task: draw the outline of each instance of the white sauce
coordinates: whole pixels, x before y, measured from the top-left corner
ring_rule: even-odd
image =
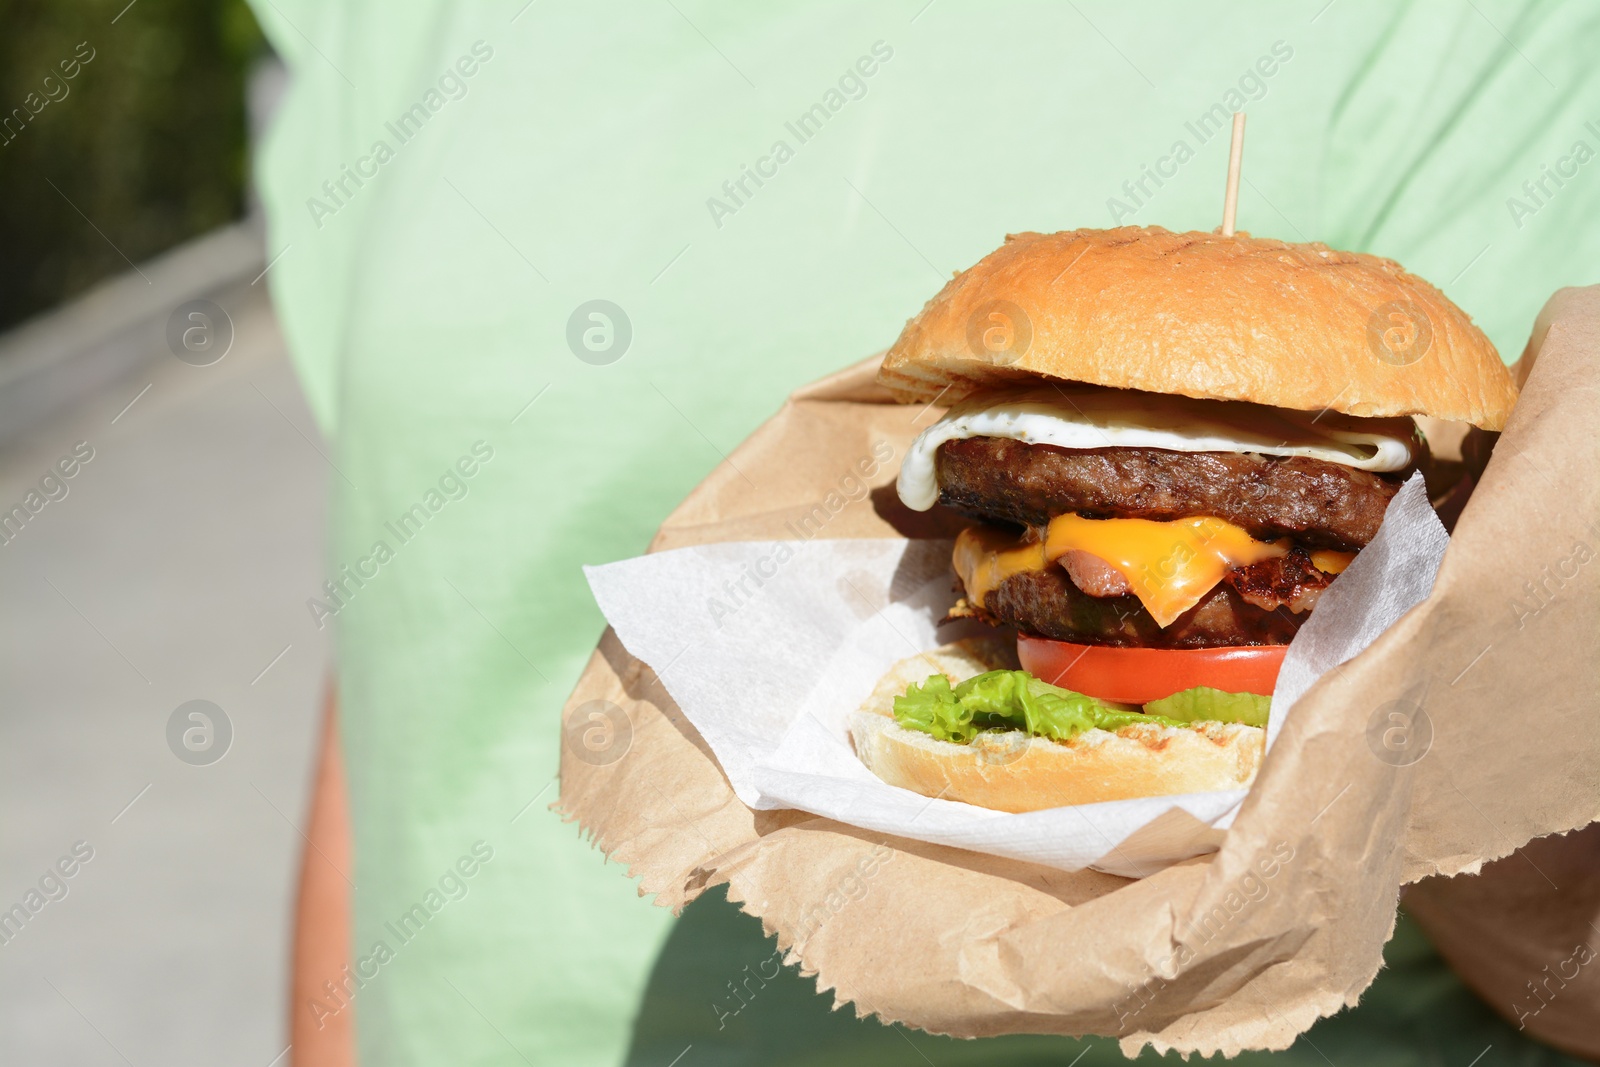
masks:
[[[1410,419],[1360,419],[1334,412],[1298,412],[1242,402],[1206,400],[1064,383],[1002,393],[983,393],[957,405],[915,439],[903,462],[896,486],[901,500],[913,510],[929,510],[938,500],[934,454],[949,440],[986,436],[1072,449],[1132,447],[1188,452],[1244,452],[1278,456],[1301,456],[1373,472],[1399,471],[1411,465],[1413,424]]]

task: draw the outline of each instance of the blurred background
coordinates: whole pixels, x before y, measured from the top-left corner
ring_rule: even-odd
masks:
[[[0,277],[0,329],[85,292],[93,284],[244,216],[247,202],[250,116],[245,105],[247,87],[275,79],[277,64],[245,4],[213,0],[143,0],[135,18],[124,3],[5,3],[0,9],[7,30],[0,42],[0,83],[7,112],[0,135],[7,165],[0,173],[0,195],[6,204],[6,256]]]
[[[0,4],[0,501],[8,512],[0,552],[0,666],[5,732],[0,768],[5,843],[0,861],[0,1063],[269,1063],[283,1051],[290,907],[327,643],[304,619],[303,593],[320,582],[326,464],[266,297],[260,215],[249,184],[249,154],[281,91],[285,75],[244,3],[212,0],[6,2]],[[166,329],[175,309],[197,300],[228,309],[216,322],[208,366],[175,359]],[[192,700],[204,700],[216,735],[200,754],[166,743],[168,718]],[[200,760],[227,758],[227,776]]]
[[[972,263],[1010,225],[1106,225],[1100,201],[1283,31],[1303,52],[1251,127],[1286,135],[1350,42],[1373,36],[1379,8],[1316,1],[1260,25],[1207,67],[1153,72],[1174,97],[1148,105],[1118,142],[1115,109],[1155,86],[1111,41],[1150,31],[1181,52],[1183,32],[1130,17],[1108,36],[1076,12],[1015,5],[991,30],[955,4],[817,5],[814,17],[667,3],[616,34],[600,14],[520,0],[413,18],[377,43],[332,39],[372,15],[358,5],[256,4],[283,50],[301,52],[303,159],[281,152],[279,237],[270,253],[252,167],[288,80],[250,8],[238,0],[0,0],[0,743],[0,1064],[285,1064],[290,920],[333,631],[307,618],[307,599],[324,581],[330,491],[343,479],[292,367],[267,283],[299,299],[301,339],[337,337],[365,294],[364,401],[387,421],[354,462],[386,477],[396,515],[493,413],[503,484],[477,488],[472,521],[420,548],[361,609],[380,616],[400,598],[445,688],[475,677],[528,735],[470,736],[500,761],[446,760],[411,736],[413,755],[477,784],[538,801],[554,767],[554,710],[602,627],[576,565],[639,552],[665,512],[795,386],[884,345],[950,266]],[[523,1046],[562,1027],[598,1048],[631,1042],[633,1062],[667,1063],[689,1026],[700,1062],[761,1062],[757,1047],[869,1048],[872,1062],[980,1062],[994,1046],[948,1041],[834,1013],[792,969],[728,1034],[748,1045],[713,1058],[705,1008],[738,966],[771,950],[758,925],[713,891],[672,924],[568,827],[540,809],[516,829],[483,886],[365,1002],[398,1033],[480,1031],[482,1062],[520,1062],[455,1001],[431,998],[432,972],[507,947],[544,949],[552,927],[570,941],[548,969],[511,966],[482,985],[511,1003],[496,1018]],[[1582,129],[1572,99],[1545,104],[1553,83],[1493,23],[1506,26],[1564,87],[1579,78],[1551,60],[1566,23],[1510,3],[1395,15],[1388,71],[1414,65],[1445,22],[1502,79],[1494,107],[1460,116],[1406,111],[1381,71],[1338,108],[1346,125],[1327,141],[1327,190],[1309,191],[1304,162],[1248,155],[1250,209],[1272,235],[1309,237],[1409,256],[1485,322],[1509,359],[1549,289],[1590,277],[1532,275],[1538,244],[1591,223],[1587,194],[1568,194],[1524,229],[1498,202]],[[1361,1063],[1375,1017],[1392,1022],[1388,1048],[1496,1050],[1480,1064],[1551,1062],[1448,974],[1420,931],[1403,921],[1364,1021],[1321,1024],[1294,1062]],[[355,155],[482,31],[505,53],[443,127],[317,245],[271,274],[289,239],[322,231],[297,199]],[[701,202],[882,31],[903,49],[888,80],[728,232]],[[982,96],[983,64],[1026,52],[1036,72],[1057,60],[1055,39],[1099,57],[1112,76],[1039,103],[1074,122],[1102,121],[1098,167],[1077,161],[1071,134],[1038,139],[1030,117]],[[621,296],[655,346],[609,372],[571,359],[559,340],[572,307],[595,296]],[[479,587],[518,609],[401,599],[432,576],[433,548],[490,545],[483,532],[548,553],[478,562]],[[1465,145],[1505,146],[1499,116],[1549,106],[1552,118],[1484,176],[1445,228],[1428,212]],[[1455,146],[1422,180],[1340,182],[1377,132],[1395,160],[1432,135]],[[1145,222],[1210,226],[1221,181],[1195,167]],[[504,505],[539,478],[575,531],[553,548],[524,534],[540,501]],[[748,359],[720,396],[690,400],[688,386],[719,351]],[[391,915],[425,880],[372,879],[368,916]],[[452,658],[429,645],[422,616],[483,643]],[[536,691],[548,723],[527,715],[525,647],[555,679]],[[443,860],[397,835],[380,843],[430,878]],[[1005,1045],[1028,1062],[1075,1062],[1063,1041]],[[632,455],[575,447],[626,422],[635,436]],[[337,368],[331,341],[311,380],[329,417]],[[917,154],[950,127],[967,139],[926,169]],[[555,395],[516,431],[501,417],[552,385]],[[415,234],[358,227],[419,205]],[[428,329],[371,326],[396,306],[415,311]],[[416,279],[369,281],[387,260],[419,265]],[[467,817],[431,825],[454,857]],[[404,659],[405,643],[368,625],[369,644]],[[479,372],[431,378],[439,351]],[[993,175],[991,140],[1027,163]],[[1115,1045],[1085,1043],[1085,1067],[1116,1060]],[[1498,278],[1522,278],[1518,301],[1495,301]],[[433,153],[453,159],[462,187],[435,174]],[[391,417],[445,411],[459,426]],[[539,1001],[518,978],[568,994]],[[381,784],[405,795],[418,780],[400,774]],[[391,363],[413,377],[374,388]],[[941,110],[926,101],[960,74]]]

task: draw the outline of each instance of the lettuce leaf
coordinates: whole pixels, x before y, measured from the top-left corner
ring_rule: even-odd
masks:
[[[976,676],[953,687],[946,676],[937,673],[894,700],[893,715],[898,725],[953,743],[969,743],[982,732],[993,730],[1022,730],[1030,735],[1064,741],[1093,728],[1114,731],[1130,724],[1144,724],[1177,727],[1204,721],[1237,722],[1264,727],[1270,698],[1248,694],[1234,694],[1202,687],[1184,691],[1147,705],[1144,713],[1124,709],[1089,696],[1051,685],[1022,670],[995,670]]]
[[[1183,722],[1214,721],[1229,723],[1239,723],[1260,727],[1266,727],[1271,697],[1247,693],[1231,693],[1208,687],[1195,687],[1171,695],[1145,705],[1145,711]]]
[[[1064,741],[1094,727],[1112,731],[1137,722],[1176,727],[1184,724],[1178,720],[1124,710],[1082,694],[1053,686],[1022,670],[993,670],[952,687],[944,675],[934,675],[894,700],[894,719],[904,728],[919,730],[941,740],[967,744],[985,730],[1021,729],[1031,735]]]

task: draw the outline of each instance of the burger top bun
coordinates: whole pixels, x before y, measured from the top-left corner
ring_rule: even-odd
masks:
[[[883,361],[878,378],[900,401],[951,404],[979,390],[1043,377],[1207,399],[1239,400],[1298,410],[1330,409],[1365,418],[1422,415],[1499,431],[1516,400],[1517,388],[1493,345],[1464,312],[1430,284],[1384,258],[1250,236],[1124,228],[1010,235],[1003,246],[951,280],[906,327]]]

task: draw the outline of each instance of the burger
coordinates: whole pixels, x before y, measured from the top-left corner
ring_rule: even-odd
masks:
[[[1010,236],[1002,247],[951,280],[906,326],[877,375],[899,402],[947,409],[908,448],[895,488],[910,510],[951,509],[974,521],[957,535],[951,560],[959,597],[949,615],[979,620],[1016,639],[954,645],[897,666],[851,725],[858,755],[883,780],[925,794],[1011,811],[1249,785],[1263,752],[1267,707],[1287,646],[1325,592],[1378,531],[1389,502],[1410,475],[1435,467],[1417,417],[1499,431],[1517,398],[1513,380],[1487,337],[1437,289],[1385,258],[1269,239],[1131,227]]]

